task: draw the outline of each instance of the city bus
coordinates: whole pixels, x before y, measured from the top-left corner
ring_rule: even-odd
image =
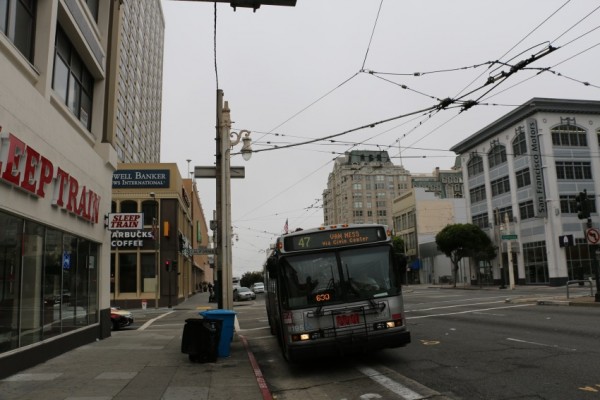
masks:
[[[405,318],[401,284],[400,258],[393,252],[391,231],[385,225],[371,224],[355,224],[322,227],[297,231],[280,236],[269,253],[264,268],[266,291],[266,307],[271,334],[276,336],[285,359],[292,362],[328,355],[352,354],[388,348],[404,347],[411,341]]]

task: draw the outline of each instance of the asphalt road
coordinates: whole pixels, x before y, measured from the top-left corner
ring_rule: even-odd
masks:
[[[282,357],[275,338],[270,335],[264,307],[264,294],[255,301],[237,309],[241,335],[246,337],[274,397],[279,400],[338,399],[443,399],[600,399],[600,308],[537,305],[533,302],[518,302],[516,298],[539,297],[564,294],[564,288],[519,288],[515,290],[476,290],[440,289],[417,286],[405,289],[405,309],[413,342],[404,348],[387,350],[363,356],[332,359],[320,359],[300,365],[289,364]]]

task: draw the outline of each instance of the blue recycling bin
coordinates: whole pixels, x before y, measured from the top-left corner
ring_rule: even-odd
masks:
[[[218,357],[228,357],[230,354],[230,344],[233,338],[234,327],[234,323],[236,312],[229,310],[215,309],[211,310],[201,311],[199,314],[205,318],[221,320],[222,324],[218,348]]]

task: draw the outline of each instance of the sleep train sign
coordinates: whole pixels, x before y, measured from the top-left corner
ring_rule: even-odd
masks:
[[[108,216],[108,224],[107,228],[110,230],[143,230],[143,213],[110,213]]]

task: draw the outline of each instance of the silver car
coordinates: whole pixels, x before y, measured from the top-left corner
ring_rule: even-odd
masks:
[[[235,301],[252,300],[256,299],[256,294],[248,288],[246,287],[238,287],[234,290],[233,295],[233,300]]]

